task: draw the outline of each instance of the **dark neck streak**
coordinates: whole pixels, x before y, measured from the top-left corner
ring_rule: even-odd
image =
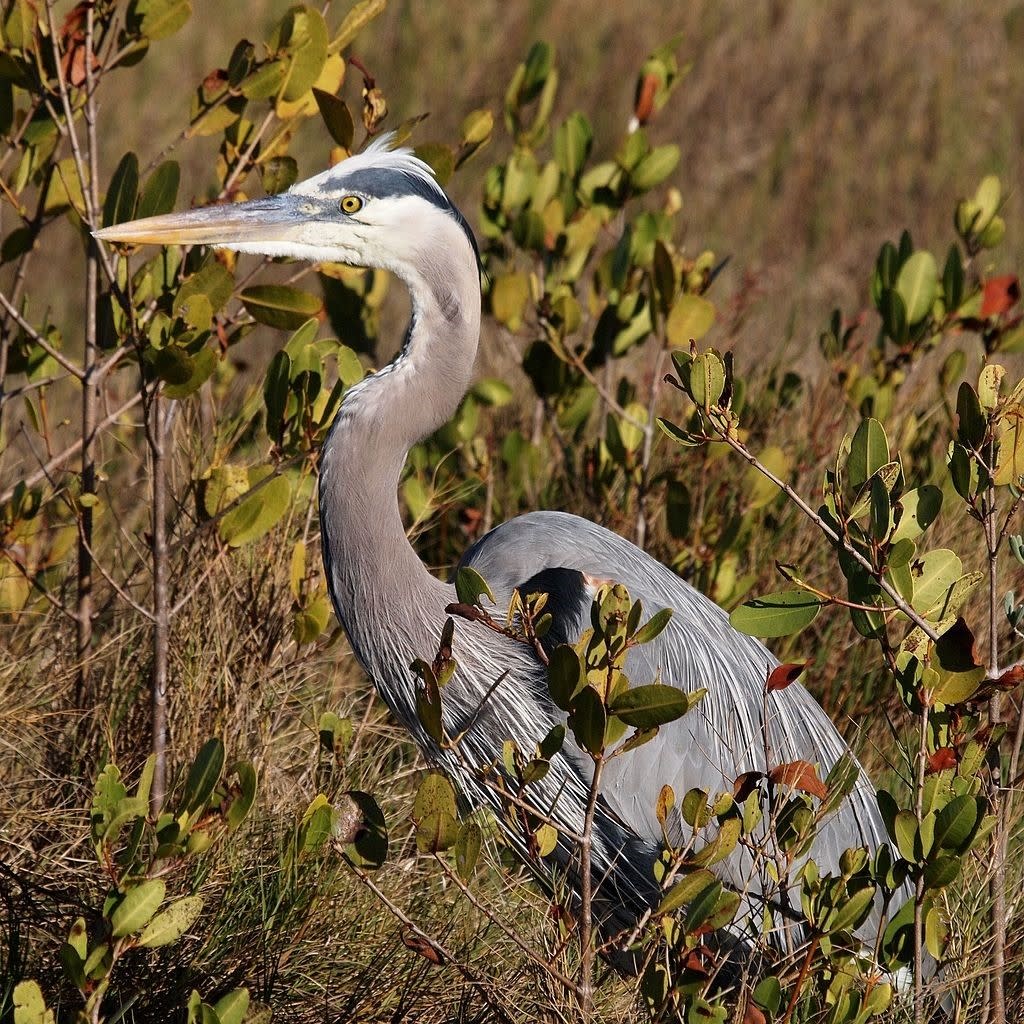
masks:
[[[446,276],[403,273],[412,297],[413,313],[403,350],[392,364],[350,389],[322,448],[320,466],[320,512],[324,558],[333,604],[358,658],[394,711],[407,720],[413,713],[410,662],[415,657],[430,659],[438,643],[446,605],[454,600],[454,589],[429,574],[406,537],[396,493],[409,448],[450,419],[469,384],[479,336],[479,281],[474,260],[471,274],[455,272]],[[470,295],[468,309],[459,296]]]

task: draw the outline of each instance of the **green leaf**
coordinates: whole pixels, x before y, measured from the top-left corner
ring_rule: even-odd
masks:
[[[141,34],[151,40],[158,40],[171,36],[185,25],[192,13],[192,0],[135,0],[131,13],[138,19],[138,28]]]
[[[691,294],[683,294],[674,303],[668,315],[665,326],[666,335],[670,345],[679,348],[687,348],[691,341],[698,341],[709,331],[715,320],[715,307],[705,298]]]
[[[47,1009],[43,995],[38,983],[33,980],[26,980],[18,983],[14,988],[13,996],[14,1010],[14,1024],[53,1024],[54,1018],[53,1012]]]
[[[671,439],[677,443],[685,447],[696,447],[703,443],[701,439],[673,423],[658,416],[657,423],[662,432]]]
[[[355,130],[353,119],[347,105],[343,100],[336,96],[318,89],[314,88],[313,93],[322,119],[329,133],[337,144],[347,150],[351,152]]]
[[[935,549],[912,561],[910,567],[914,590],[912,602],[912,607],[921,615],[926,617],[943,614],[946,604],[946,598],[950,587],[962,576],[963,568],[959,557],[950,549]]]
[[[689,383],[689,393],[695,404],[706,410],[718,404],[724,393],[726,384],[726,371],[724,362],[716,352],[710,350],[699,354],[694,358],[690,366]]]
[[[769,976],[762,979],[755,987],[753,993],[753,999],[759,1006],[766,1010],[774,1017],[778,1012],[782,1004],[782,989],[778,978],[774,976]]]
[[[209,328],[212,315],[221,310],[230,298],[234,287],[234,279],[228,270],[215,260],[209,259],[201,269],[184,280],[175,296],[172,308],[174,316],[179,316],[192,326],[201,329]],[[199,310],[193,309],[193,303],[198,297],[206,301]]]
[[[904,303],[900,293],[893,288],[886,288],[880,295],[878,306],[885,332],[898,346],[905,344],[909,331]]]
[[[672,143],[656,147],[641,160],[632,171],[630,175],[630,181],[633,188],[639,192],[646,191],[656,186],[665,180],[675,170],[680,158],[680,148]]]
[[[894,838],[900,855],[907,861],[913,862],[917,860],[916,842],[918,825],[915,815],[907,810],[901,810],[896,815],[893,826]]]
[[[250,997],[246,988],[240,987],[230,991],[220,998],[214,1005],[219,1024],[243,1024],[249,1007]]]
[[[938,812],[935,827],[935,846],[956,853],[965,853],[980,822],[982,812],[977,799],[971,795],[966,794],[955,797]]]
[[[454,789],[450,781],[438,771],[428,771],[423,777],[417,790],[413,810],[413,819],[419,821],[431,813],[441,811],[454,816],[456,813],[456,798]]]
[[[238,778],[239,791],[230,804],[226,813],[226,823],[229,831],[233,831],[239,827],[248,815],[255,801],[258,784],[258,778],[255,767],[248,761],[239,761],[233,765],[232,769]]]
[[[456,573],[455,584],[458,601],[463,604],[478,605],[480,596],[486,596],[491,604],[495,604],[495,598],[490,588],[478,571],[470,566],[461,566]]]
[[[901,266],[896,283],[896,289],[903,300],[908,325],[912,326],[920,322],[930,313],[938,291],[938,273],[935,259],[929,251],[918,250]]]
[[[803,629],[813,621],[821,607],[820,600],[804,591],[790,590],[775,593],[751,600],[737,608],[730,614],[730,622],[735,629],[756,637],[773,637],[789,635]]]
[[[267,99],[276,95],[279,91],[284,80],[287,68],[284,59],[273,59],[262,64],[244,79],[241,85],[241,92],[246,99],[253,100]],[[227,123],[231,124],[234,118]]]
[[[286,83],[282,92],[282,98],[289,102],[301,99],[317,81],[326,62],[328,47],[328,34],[324,16],[310,5],[297,4],[290,8],[271,37],[270,44],[272,51],[283,47],[287,53]]]
[[[828,932],[835,933],[855,930],[865,921],[872,906],[875,893],[875,886],[869,885],[852,894],[842,905],[828,924]]]
[[[859,488],[880,469],[890,462],[888,443],[884,428],[878,420],[871,418],[863,420],[854,436],[846,466],[848,482],[855,489]]]
[[[705,868],[697,868],[686,876],[669,890],[664,897],[658,907],[656,914],[666,914],[671,913],[692,902],[696,897],[704,892],[718,881],[714,874]]]
[[[220,779],[224,767],[225,751],[223,742],[215,737],[208,740],[200,750],[188,773],[182,797],[181,810],[192,816],[203,810],[211,797]]]
[[[316,296],[292,286],[270,284],[249,286],[241,292],[240,297],[248,313],[259,322],[278,329],[294,330],[300,327],[311,317],[318,317],[323,308],[322,300]]]
[[[296,181],[298,177],[298,166],[296,161],[293,157],[280,155],[272,157],[260,166],[261,179],[264,189],[268,195],[276,195],[287,191]]]
[[[138,205],[134,215],[139,218],[162,215],[172,212],[175,204],[180,180],[180,165],[175,161],[165,161],[158,166],[148,178],[139,198]]]
[[[331,53],[336,53],[349,45],[366,25],[380,14],[386,8],[386,0],[360,0],[347,11],[336,35],[331,41],[329,48]]]
[[[979,447],[984,440],[987,428],[987,419],[982,410],[978,396],[974,388],[966,381],[961,383],[958,390],[956,410],[957,414],[957,437],[967,449]]]
[[[111,933],[114,938],[120,938],[142,929],[150,920],[156,912],[165,895],[165,882],[161,879],[148,879],[129,889],[110,915]]]
[[[621,693],[612,700],[608,710],[627,724],[637,729],[649,729],[681,718],[697,702],[692,700],[693,696],[674,687],[663,684],[652,684],[632,688]]]
[[[335,823],[335,811],[324,793],[319,793],[306,809],[299,827],[297,845],[301,854],[312,854],[321,849],[332,833]]]
[[[974,226],[975,233],[979,232],[985,228],[998,211],[1001,198],[1001,185],[997,176],[990,174],[983,178],[976,191],[973,200],[978,212],[978,216]]]
[[[743,483],[743,491],[746,501],[746,507],[750,510],[756,510],[771,504],[781,492],[779,487],[768,477],[756,467],[751,465],[746,470]],[[792,469],[792,459],[780,446],[768,445],[758,454],[758,461],[782,481],[786,480]]]
[[[196,354],[187,357],[182,369],[187,369],[187,375],[165,385],[162,393],[167,399],[180,400],[197,391],[212,375],[217,365],[218,359],[214,349],[205,344]],[[169,346],[159,352],[156,363],[158,372],[162,379],[169,380],[161,368],[161,357],[167,352],[174,350],[177,346]]]
[[[268,435],[278,445],[283,444],[284,418],[290,391],[291,361],[286,351],[280,350],[272,358],[264,380],[263,392],[266,409],[266,427]]]
[[[467,882],[471,879],[477,863],[482,845],[482,831],[479,825],[473,822],[466,822],[461,826],[455,847],[455,857],[456,869],[461,878]]]
[[[692,862],[701,866],[709,866],[721,862],[729,856],[737,846],[742,829],[742,821],[737,817],[730,817],[721,823],[713,840],[693,856]]]
[[[239,547],[258,539],[271,530],[284,515],[291,502],[292,495],[290,481],[283,475],[275,477],[222,518],[218,530],[222,539],[232,547]]]
[[[556,164],[565,176],[573,180],[578,177],[589,155],[593,136],[592,130],[588,120],[582,113],[574,112],[556,131],[554,141],[554,152]]]
[[[388,850],[388,837],[385,818],[374,798],[365,792],[352,790],[344,794],[354,805],[360,817],[359,827],[353,841],[345,845],[345,853],[355,865],[369,869],[377,869],[385,863]]]
[[[88,953],[88,936],[86,923],[84,917],[78,917],[70,929],[67,942],[80,958],[84,961]]]
[[[894,545],[903,540],[914,540],[926,531],[938,516],[942,505],[942,490],[932,485],[925,485],[907,492],[900,497],[897,506],[901,511],[897,525],[890,538],[890,542]]]
[[[104,202],[103,213],[103,226],[107,227],[131,220],[134,215],[139,179],[139,166],[137,156],[132,152],[126,152],[122,158],[112,176]]]
[[[961,859],[956,856],[939,856],[925,865],[924,877],[925,887],[929,889],[940,889],[955,881],[961,871]]]
[[[950,247],[944,267],[942,283],[943,298],[946,309],[951,312],[957,310],[963,302],[965,277],[962,258],[957,244],[953,242]]]
[[[458,827],[454,815],[444,812],[431,812],[418,823],[416,833],[416,841],[417,849],[423,853],[435,853],[443,851],[454,845],[458,837]]]
[[[580,657],[572,647],[563,644],[556,647],[550,656],[547,670],[549,690],[554,701],[558,707],[565,711],[569,710],[573,698],[581,689],[585,683],[583,667]]]
[[[491,288],[490,295],[491,311],[496,320],[514,332],[519,330],[523,323],[523,311],[530,296],[529,283],[526,273],[516,272],[504,274],[496,278]]]
[[[570,706],[568,723],[578,744],[585,750],[592,754],[598,754],[603,748],[607,718],[603,703],[597,692],[591,686],[585,686],[573,699]]]
[[[154,917],[144,929],[139,939],[139,945],[148,948],[156,948],[174,942],[184,934],[198,918],[203,908],[203,899],[199,896],[189,896],[176,901]]]
[[[416,688],[415,705],[418,720],[432,740],[441,745],[445,740],[442,713],[442,704],[439,685],[432,667],[421,659],[415,659],[410,667],[419,678],[422,684]]]
[[[632,637],[632,642],[638,645],[649,643],[659,636],[667,626],[674,611],[670,608],[663,608],[654,614]]]

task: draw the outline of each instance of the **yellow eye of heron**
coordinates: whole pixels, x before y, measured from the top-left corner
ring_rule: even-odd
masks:
[[[363,200],[359,197],[355,195],[346,195],[340,201],[340,207],[343,212],[347,214],[353,214],[359,211],[363,205]]]

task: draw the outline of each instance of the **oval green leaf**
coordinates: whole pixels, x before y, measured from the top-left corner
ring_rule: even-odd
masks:
[[[730,622],[734,628],[749,635],[764,638],[790,635],[804,628],[812,622],[819,612],[821,605],[819,599],[804,591],[790,590],[775,593],[751,600],[737,608],[730,614]]]
[[[114,938],[119,938],[133,933],[144,927],[156,912],[165,895],[165,882],[160,879],[147,879],[129,890],[113,911],[111,918],[111,933]]]
[[[248,313],[259,322],[278,329],[294,330],[302,326],[307,320],[320,314],[323,308],[322,300],[316,296],[294,287],[285,285],[254,285],[242,290],[240,297]]]
[[[199,916],[203,907],[203,898],[196,895],[179,899],[154,917],[144,929],[139,939],[139,945],[148,948],[155,948],[166,945],[177,940],[189,929]]]
[[[903,301],[906,314],[906,322],[912,326],[923,320],[931,310],[938,292],[938,273],[936,261],[931,252],[920,250],[912,254],[901,268],[896,281],[896,289]]]

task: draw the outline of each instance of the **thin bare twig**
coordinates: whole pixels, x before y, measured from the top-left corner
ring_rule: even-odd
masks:
[[[487,983],[473,970],[461,961],[438,940],[423,930],[395,904],[386,895],[366,872],[352,861],[343,851],[339,851],[349,868],[366,888],[370,890],[392,916],[420,939],[444,961],[450,963],[474,988],[491,1008],[505,1021],[512,1024],[511,1018],[490,993]]]
[[[69,461],[82,449],[84,439],[80,437],[63,450],[52,457],[32,473],[0,493],[0,504],[10,500],[19,485],[31,488],[45,479],[51,481],[51,473]],[[124,403],[97,423],[95,429],[97,433],[114,422],[142,401],[142,392],[135,394]],[[149,386],[151,390],[157,388],[158,382]]]
[[[578,998],[580,994],[579,985],[558,971],[543,957],[529,947],[515,931],[506,924],[504,920],[479,901],[471,890],[443,859],[435,853],[434,857],[449,881],[457,887],[471,904],[502,932],[532,961],[536,964],[552,979]]]
[[[84,379],[85,373],[83,369],[77,366],[62,353],[51,345],[43,335],[23,318],[4,293],[0,292],[0,303],[9,317],[26,333],[33,343],[38,345],[66,371],[80,381]]]

